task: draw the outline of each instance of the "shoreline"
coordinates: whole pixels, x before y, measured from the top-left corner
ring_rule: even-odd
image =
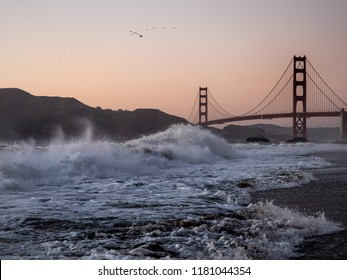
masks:
[[[315,215],[318,213],[324,212],[326,219],[340,223],[345,230],[330,234],[309,237],[299,246],[297,251],[300,255],[297,259],[308,259],[313,260],[324,259],[347,260],[347,149],[338,149],[333,151],[327,151],[317,152],[310,155],[320,157],[334,165],[325,168],[309,170],[314,176],[316,180],[301,186],[285,189],[278,189],[263,191],[252,193],[252,201],[255,202],[259,200],[273,200],[276,205],[288,207],[307,215]]]

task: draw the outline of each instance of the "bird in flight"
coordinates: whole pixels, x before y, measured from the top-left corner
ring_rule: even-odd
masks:
[[[135,31],[130,30],[129,32],[130,32],[132,36],[135,35],[139,37],[140,38],[144,37],[143,36],[143,35]],[[162,30],[176,29],[176,27],[170,27],[172,28],[168,27],[162,27]],[[153,27],[152,26],[152,30],[158,29],[159,28]],[[151,29],[147,28],[144,30],[148,31]]]
[[[139,37],[140,38],[144,37],[142,36],[144,35],[140,34],[137,32],[131,30],[129,31],[133,37],[133,35],[135,35]]]

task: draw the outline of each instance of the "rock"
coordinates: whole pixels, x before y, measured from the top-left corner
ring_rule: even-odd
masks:
[[[290,140],[287,140],[286,143],[305,143],[309,141],[304,137],[297,137]]]
[[[270,142],[267,138],[262,135],[253,135],[255,136],[248,137],[246,140],[246,142],[255,142],[266,143],[270,143]]]

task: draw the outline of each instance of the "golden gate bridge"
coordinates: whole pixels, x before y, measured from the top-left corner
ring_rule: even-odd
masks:
[[[306,57],[294,56],[281,76],[275,85],[259,104],[249,111],[241,115],[234,115],[223,108],[215,99],[207,87],[200,87],[188,120],[189,121],[206,127],[210,125],[225,124],[223,123],[251,120],[283,118],[292,118],[293,122],[293,138],[307,138],[307,118],[316,117],[341,117],[341,140],[347,140],[347,116],[344,111],[347,105],[330,87],[321,76]],[[195,111],[195,115],[192,119],[192,117]],[[210,118],[211,115],[215,117]]]

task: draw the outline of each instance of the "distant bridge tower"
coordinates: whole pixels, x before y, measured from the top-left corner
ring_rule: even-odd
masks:
[[[300,57],[294,56],[294,64],[293,87],[293,138],[302,137],[307,138],[306,121],[306,95],[307,91],[306,80],[306,56]]]
[[[208,120],[208,88],[206,87],[204,88],[200,87],[199,90],[199,125],[207,126],[206,124]]]
[[[347,115],[343,107],[341,110],[340,121],[341,119],[340,130],[340,140],[344,142],[347,142]]]

